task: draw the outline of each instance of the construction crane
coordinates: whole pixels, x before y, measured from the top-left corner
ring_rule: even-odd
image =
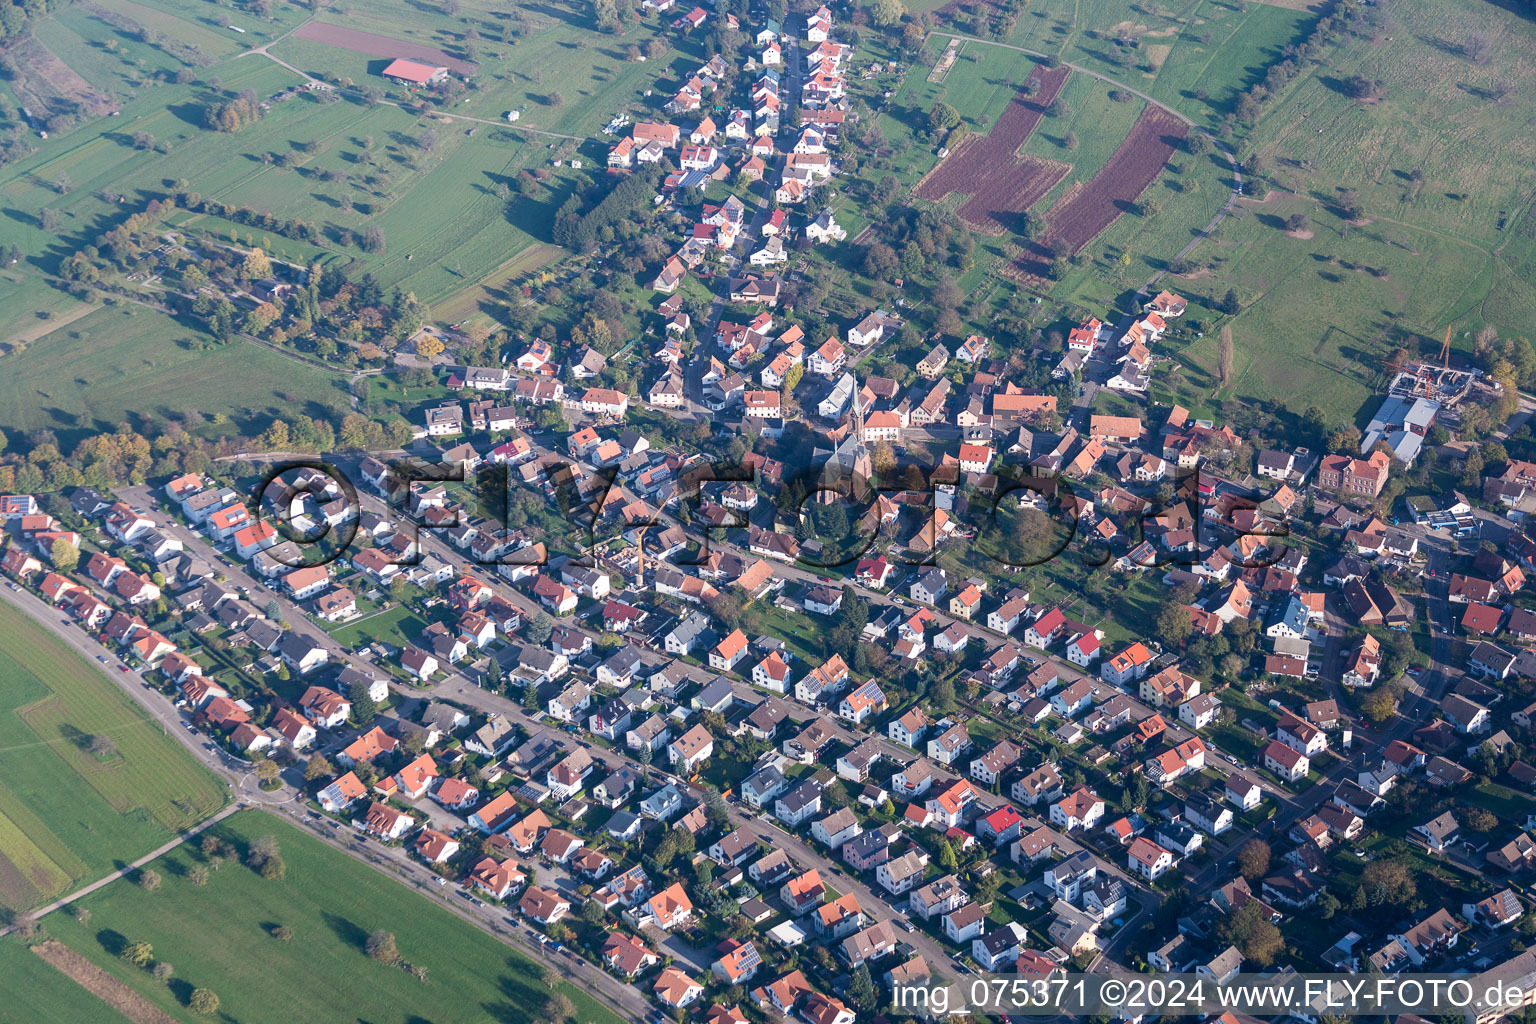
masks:
[[[1448,325],[1442,347],[1440,355],[1443,370],[1448,370],[1448,364],[1452,327]]]
[[[643,546],[647,531],[655,524],[651,523],[636,528],[637,572],[635,587],[637,591],[643,591],[645,587],[645,558]]]

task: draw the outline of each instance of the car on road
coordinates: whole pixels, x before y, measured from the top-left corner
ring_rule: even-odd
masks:
[[[118,667],[120,671],[125,672],[125,673],[129,671],[127,664],[120,664]]]
[[[105,656],[99,655],[97,657],[98,662],[103,664],[107,664],[107,659]]]
[[[433,881],[440,886],[446,885],[446,880],[440,876],[433,875]]]

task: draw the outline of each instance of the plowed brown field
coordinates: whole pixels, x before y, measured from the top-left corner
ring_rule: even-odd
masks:
[[[1061,198],[1046,215],[1048,228],[1044,239],[1019,258],[1018,272],[1026,276],[1043,274],[1055,243],[1064,241],[1070,254],[1078,252],[1124,213],[1156,178],[1188,131],[1188,125],[1163,109],[1148,105],[1113,156],[1084,187]]]
[[[958,210],[959,216],[973,229],[995,235],[1005,232],[1015,218],[1044,196],[1070,169],[1067,164],[1018,155],[1018,150],[1028,138],[1070,73],[1069,68],[1048,69],[1037,64],[1029,78],[1038,84],[1034,97],[1018,93],[987,134],[967,137],[914,188],[914,196],[937,203],[953,192],[971,196]]]

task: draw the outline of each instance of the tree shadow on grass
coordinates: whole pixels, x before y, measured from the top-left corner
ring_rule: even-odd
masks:
[[[361,951],[365,949],[368,933],[356,924],[338,915],[327,912],[322,915],[326,924],[341,941]]]

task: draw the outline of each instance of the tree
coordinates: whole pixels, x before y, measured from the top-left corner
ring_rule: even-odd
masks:
[[[942,101],[937,101],[930,110],[928,120],[930,129],[936,133],[945,132],[960,124],[961,120],[959,112],[952,106]]]
[[[1158,632],[1164,641],[1175,646],[1182,646],[1192,634],[1192,624],[1189,610],[1176,601],[1170,601],[1163,606],[1157,621]]]
[[[557,1024],[575,1017],[575,1008],[570,999],[562,993],[557,992],[550,995],[545,1001],[543,1009],[543,1018]]]
[[[529,623],[525,632],[526,639],[531,643],[541,645],[547,643],[552,633],[554,624],[552,619],[544,612],[540,610]]]
[[[1471,807],[1462,816],[1463,824],[1473,832],[1482,833],[1488,832],[1497,826],[1498,820],[1494,814],[1485,808],[1481,807]]]
[[[1294,234],[1300,234],[1306,231],[1308,227],[1308,221],[1305,215],[1298,212],[1290,216],[1285,223],[1286,230]]]
[[[939,867],[947,871],[953,871],[959,866],[953,847],[945,837],[939,841],[939,850],[937,860]]]
[[[374,719],[378,709],[377,704],[370,695],[370,686],[367,680],[358,680],[352,684],[349,694],[352,704],[352,719],[358,726],[366,726]]]
[[[1218,929],[1219,940],[1227,942],[1236,947],[1245,958],[1261,968],[1269,966],[1284,946],[1284,941],[1277,927],[1265,917],[1258,901],[1251,900],[1222,921]]]
[[[121,959],[135,966],[143,968],[148,966],[153,960],[153,947],[149,942],[138,941],[127,944],[119,955]]]
[[[365,952],[371,958],[382,963],[393,964],[399,962],[400,956],[396,944],[395,936],[390,932],[383,930],[375,930],[367,939],[365,945]]]
[[[204,1016],[211,1016],[217,1013],[220,1007],[220,1000],[217,994],[209,988],[195,988],[190,997],[188,1004],[193,1011]]]
[[[241,265],[241,274],[244,279],[252,281],[259,281],[273,277],[273,269],[269,259],[261,248],[253,248],[245,256]]]
[[[304,773],[305,782],[311,782],[331,776],[334,772],[333,766],[323,754],[317,751],[307,761]]]
[[[1396,688],[1386,683],[1379,683],[1361,697],[1359,703],[1361,713],[1376,726],[1389,721],[1396,713],[1398,694]]]
[[[278,925],[273,928],[271,933],[273,937],[283,942],[291,942],[294,936],[294,932],[290,927],[283,925]]]
[[[264,880],[273,881],[281,881],[285,875],[285,863],[281,857],[274,855],[262,863],[260,870],[260,875]]]
[[[729,813],[727,804],[720,792],[712,787],[706,791],[705,801],[707,818],[711,828],[719,830],[723,830],[729,823]]]
[[[1365,893],[1367,906],[1384,906],[1395,908],[1406,908],[1417,896],[1416,884],[1411,867],[1405,860],[1398,859],[1375,860],[1366,865],[1361,876],[1361,886]]]
[[[905,6],[898,0],[875,0],[870,12],[872,21],[878,28],[887,29],[900,23],[907,13]]]
[[[256,762],[255,773],[261,785],[265,788],[274,788],[274,784],[280,781],[281,771],[280,766],[269,758]]]
[[[1229,289],[1225,295],[1217,305],[1218,311],[1231,315],[1236,315],[1241,309],[1241,305],[1235,289]]]
[[[862,1010],[871,1010],[875,1007],[878,996],[869,968],[867,964],[861,964],[852,974],[846,994],[851,1002]]]
[[[253,841],[247,853],[247,863],[253,867],[258,867],[271,857],[278,855],[280,847],[274,835],[264,835]]]
[[[187,877],[189,882],[195,886],[200,887],[205,886],[209,880],[210,874],[209,870],[205,864],[194,864],[188,870]]]
[[[50,560],[53,567],[61,572],[68,572],[73,570],[77,567],[80,556],[80,552],[77,545],[64,538],[57,538],[52,543],[50,549]]]
[[[151,973],[156,980],[167,984],[174,974],[174,968],[172,964],[166,961],[158,961],[154,966]]]
[[[141,888],[148,892],[156,892],[162,884],[162,876],[152,869],[145,868],[140,871],[137,880]]]
[[[1243,877],[1251,880],[1261,878],[1267,873],[1270,864],[1271,850],[1269,844],[1259,839],[1255,838],[1247,841],[1238,851],[1237,860],[1239,870]]]

